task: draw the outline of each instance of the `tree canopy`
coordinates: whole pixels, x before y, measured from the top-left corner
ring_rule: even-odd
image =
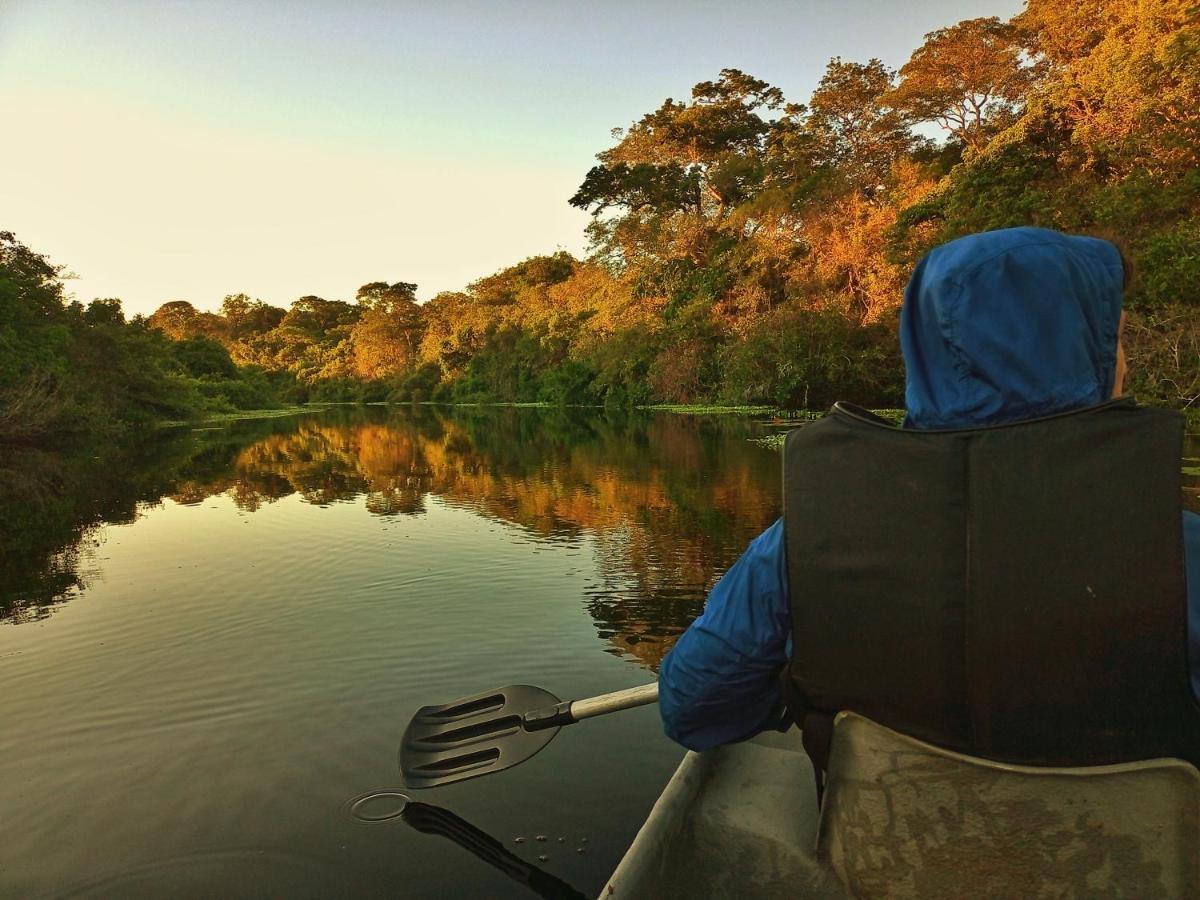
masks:
[[[714,402],[820,406],[837,397],[879,406],[900,404],[903,378],[895,333],[904,285],[915,260],[938,243],[982,229],[1030,224],[1118,238],[1138,273],[1127,294],[1135,388],[1143,398],[1181,406],[1200,406],[1200,15],[1191,0],[1029,0],[1019,16],[968,19],[930,32],[896,73],[879,61],[830,60],[816,89],[801,103],[743,69],[728,68],[616,130],[567,202],[590,213],[588,258],[558,252],[536,255],[420,304],[416,284],[392,278],[364,283],[349,300],[301,296],[284,309],[235,292],[209,313],[184,300],[168,301],[146,320],[125,321],[118,302],[69,303],[60,269],[7,234],[0,234],[0,420],[12,435],[64,420],[71,396],[84,404],[123,403],[115,392],[100,402],[104,351],[141,406],[127,408],[129,421],[202,402],[240,404],[264,400],[491,400],[578,403]],[[139,352],[154,362],[141,368],[121,361]],[[928,138],[930,122],[942,127],[943,140]]]

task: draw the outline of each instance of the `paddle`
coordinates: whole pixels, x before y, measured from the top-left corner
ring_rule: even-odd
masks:
[[[658,695],[658,683],[653,683],[576,701],[561,701],[547,690],[527,685],[513,685],[458,699],[446,704],[421,707],[413,717],[402,738],[398,761],[407,786],[414,788],[428,788],[502,771],[528,760],[549,743],[561,727],[586,719],[656,702]]]

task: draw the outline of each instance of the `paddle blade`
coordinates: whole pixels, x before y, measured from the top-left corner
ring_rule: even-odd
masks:
[[[559,699],[545,690],[530,685],[511,685],[456,700],[448,704],[421,707],[405,730],[399,753],[399,763],[406,785],[415,789],[433,787],[484,775],[510,768],[530,758],[543,748],[558,732],[557,726],[529,732],[521,724],[525,713],[559,704]]]

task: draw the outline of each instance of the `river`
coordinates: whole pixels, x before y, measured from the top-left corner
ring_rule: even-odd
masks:
[[[750,539],[778,514],[778,454],[750,440],[772,430],[747,418],[501,409],[364,408],[169,434],[135,451],[113,448],[69,455],[26,452],[6,459],[0,646],[0,896],[248,895],[528,896],[528,891],[443,838],[419,833],[398,820],[366,826],[346,806],[364,793],[401,787],[395,756],[404,725],[417,707],[509,683],[537,684],[569,699],[648,682],[672,640],[700,610],[707,589]],[[680,759],[650,707],[567,728],[535,760],[508,772],[422,793],[419,800],[444,806],[580,891],[596,894]]]
[[[4,451],[0,472],[0,896],[301,896],[526,897],[530,891],[444,838],[419,832],[397,818],[368,825],[351,814],[352,800],[374,791],[402,790],[395,752],[414,709],[506,683],[533,683],[570,699],[648,682],[675,638],[698,613],[709,588],[750,539],[778,515],[778,453],[757,439],[779,432],[779,424],[748,417],[491,408],[365,408],[162,433],[136,448],[112,446],[69,453]],[[571,726],[529,763],[503,773],[424,792],[416,799],[444,807],[495,838],[506,850],[587,896],[597,894],[681,757],[650,707]],[[1200,506],[1200,474],[1186,474],[1188,505]],[[1188,467],[1200,466],[1200,439],[1190,438]]]

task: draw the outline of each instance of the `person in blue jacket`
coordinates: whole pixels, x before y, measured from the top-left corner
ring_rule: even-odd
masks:
[[[1119,250],[1109,241],[1034,228],[1013,228],[971,235],[936,248],[919,263],[906,290],[901,317],[901,346],[906,366],[906,428],[957,428],[1017,421],[1096,404],[1122,394],[1126,363],[1119,333],[1125,319],[1121,307],[1128,274]],[[782,519],[758,536],[715,586],[703,610],[661,664],[659,707],[667,736],[697,751],[742,740],[784,722],[778,675],[791,654],[791,628]],[[1200,515],[1184,512],[1184,530],[1188,591],[1189,657],[1193,692],[1200,698]]]

